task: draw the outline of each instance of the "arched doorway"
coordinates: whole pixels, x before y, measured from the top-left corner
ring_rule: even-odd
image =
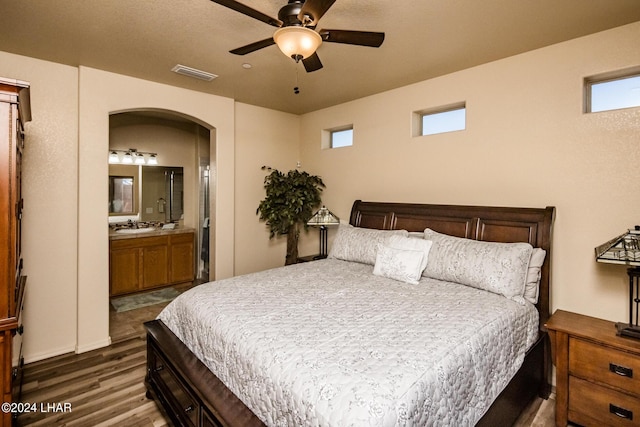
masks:
[[[110,226],[130,222],[143,225],[152,224],[174,223],[178,228],[193,229],[196,236],[193,253],[193,263],[196,282],[208,281],[215,275],[210,260],[213,250],[211,206],[215,198],[212,192],[215,167],[215,133],[215,129],[209,129],[191,118],[175,112],[155,110],[134,110],[116,112],[109,114],[109,152],[117,161],[109,163],[109,183],[115,177],[129,176],[133,178],[135,191],[131,191],[131,196],[135,201],[127,212],[112,208],[112,193],[110,185],[109,216]],[[142,161],[138,164],[123,165],[121,160],[131,154]],[[135,296],[144,303],[144,293]],[[146,163],[153,157],[153,166]],[[110,307],[110,320],[112,316],[113,307]],[[110,327],[110,335],[115,334]]]
[[[116,113],[138,111],[163,111],[183,116],[209,129],[211,156],[211,209],[215,214],[211,223],[210,260],[215,269],[211,268],[210,277],[216,279],[230,277],[234,275],[235,184],[235,104],[233,99],[216,96],[106,72],[88,67],[80,67],[79,74],[78,144],[77,161],[78,168],[77,249],[77,261],[76,292],[66,306],[76,310],[75,328],[70,328],[62,338],[66,343],[75,344],[75,351],[81,353],[109,345],[108,263],[108,212],[105,206],[108,196],[108,171],[109,115]]]

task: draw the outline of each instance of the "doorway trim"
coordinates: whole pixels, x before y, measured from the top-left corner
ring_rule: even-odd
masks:
[[[109,345],[108,292],[108,214],[105,208],[108,191],[107,181],[103,178],[108,175],[108,164],[109,114],[117,111],[148,110],[156,109],[176,112],[190,118],[211,130],[211,139],[215,141],[210,155],[215,156],[215,185],[210,186],[213,192],[211,211],[216,220],[211,232],[214,245],[212,258],[215,263],[215,279],[234,276],[234,185],[235,159],[234,100],[138,79],[81,66],[79,70],[79,110],[78,127],[79,131],[78,162],[78,256],[76,352],[80,353]]]

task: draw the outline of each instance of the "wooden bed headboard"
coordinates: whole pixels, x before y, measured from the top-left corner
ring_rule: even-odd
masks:
[[[491,207],[475,206],[418,204],[370,202],[356,200],[353,205],[350,217],[350,224],[357,227],[389,230],[400,229],[411,231],[422,231],[426,228],[445,234],[479,240],[511,243],[516,242],[528,242],[534,247],[539,247],[548,252],[541,270],[541,278],[539,296],[537,307],[540,316],[540,327],[543,328],[550,314],[549,296],[550,292],[550,273],[552,230],[555,212],[555,207],[537,208]]]

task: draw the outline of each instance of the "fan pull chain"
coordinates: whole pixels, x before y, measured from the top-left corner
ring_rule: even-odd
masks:
[[[298,68],[296,65],[296,84],[293,89],[294,93],[296,95],[300,93],[298,81]]]

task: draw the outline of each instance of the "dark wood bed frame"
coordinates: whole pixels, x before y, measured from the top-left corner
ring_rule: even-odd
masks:
[[[547,254],[542,270],[539,301],[537,307],[540,314],[540,332],[538,340],[528,352],[522,367],[479,422],[480,426],[512,425],[519,415],[536,396],[548,398],[551,388],[551,366],[548,336],[544,325],[550,315],[549,296],[552,229],[555,210],[552,206],[545,209],[365,202],[358,200],[353,203],[349,224],[360,227],[379,229],[405,229],[409,231],[423,231],[426,227],[450,235],[486,241],[507,242],[526,242],[546,250]],[[155,399],[175,425],[248,427],[264,424],[201,362],[185,346],[160,320],[145,323],[147,331],[147,374],[145,380],[147,388],[147,397]]]

